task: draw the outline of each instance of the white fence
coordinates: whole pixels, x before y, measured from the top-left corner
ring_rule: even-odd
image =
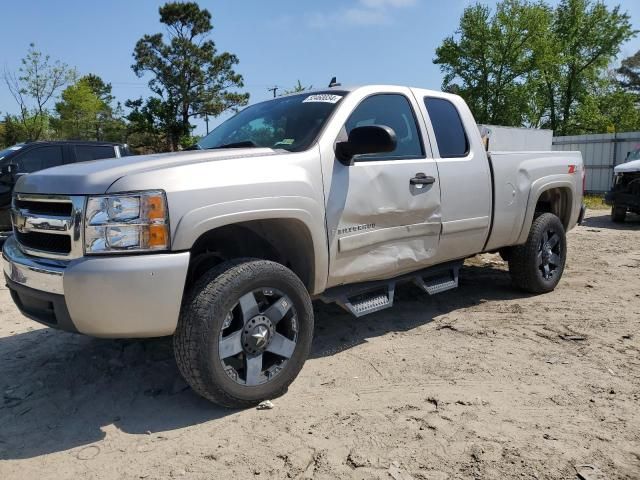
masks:
[[[586,169],[586,191],[592,193],[604,193],[610,189],[613,176],[613,167],[624,162],[628,152],[640,148],[640,132],[627,132],[625,133],[584,135],[553,137],[553,150],[564,151],[581,151]]]

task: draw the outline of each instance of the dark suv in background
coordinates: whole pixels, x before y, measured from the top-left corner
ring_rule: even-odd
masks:
[[[612,189],[605,196],[605,202],[612,206],[611,215],[612,221],[617,223],[624,222],[628,211],[638,214],[640,214],[640,148],[628,153],[624,163],[615,166],[614,171],[614,176]]]
[[[132,155],[127,145],[107,142],[57,141],[39,141],[15,145],[0,151],[0,238],[11,233],[10,207],[13,187],[20,176],[44,169],[61,165],[86,161],[110,158],[117,158]]]

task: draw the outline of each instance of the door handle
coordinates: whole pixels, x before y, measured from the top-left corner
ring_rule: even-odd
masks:
[[[431,176],[427,176],[423,173],[417,173],[414,177],[410,179],[410,184],[413,185],[430,185],[434,183],[435,183],[435,178]]]

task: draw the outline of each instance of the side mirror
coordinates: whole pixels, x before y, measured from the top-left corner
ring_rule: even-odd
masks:
[[[363,154],[386,153],[395,150],[397,145],[396,135],[393,129],[384,125],[368,125],[354,128],[350,133],[347,141],[337,143],[335,149],[336,156],[340,162],[347,166],[352,165],[353,156]]]
[[[0,167],[0,174],[4,176],[5,175],[14,175],[16,174],[18,170],[18,166],[16,164],[10,163],[8,164],[2,165],[2,167]]]

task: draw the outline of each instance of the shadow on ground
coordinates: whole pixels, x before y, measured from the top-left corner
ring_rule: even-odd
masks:
[[[0,388],[4,396],[0,403],[0,460],[27,458],[77,448],[103,439],[106,435],[103,429],[112,424],[125,433],[138,434],[164,432],[218,419],[239,412],[218,408],[194,394],[181,379],[174,361],[170,339],[134,340],[102,340],[46,329],[0,338]],[[406,331],[427,323],[439,315],[476,304],[482,300],[522,298],[523,294],[513,289],[506,271],[491,267],[471,266],[462,270],[459,289],[431,297],[409,284],[398,286],[393,314],[374,314],[364,319],[355,319],[335,305],[316,304],[316,331],[311,359],[330,356],[392,331]]]
[[[610,212],[607,210],[600,210],[596,211],[590,210],[591,215],[583,220],[582,227],[605,228],[619,230],[640,230],[640,216],[632,213],[627,213],[625,222],[620,223],[616,223],[611,220]]]

